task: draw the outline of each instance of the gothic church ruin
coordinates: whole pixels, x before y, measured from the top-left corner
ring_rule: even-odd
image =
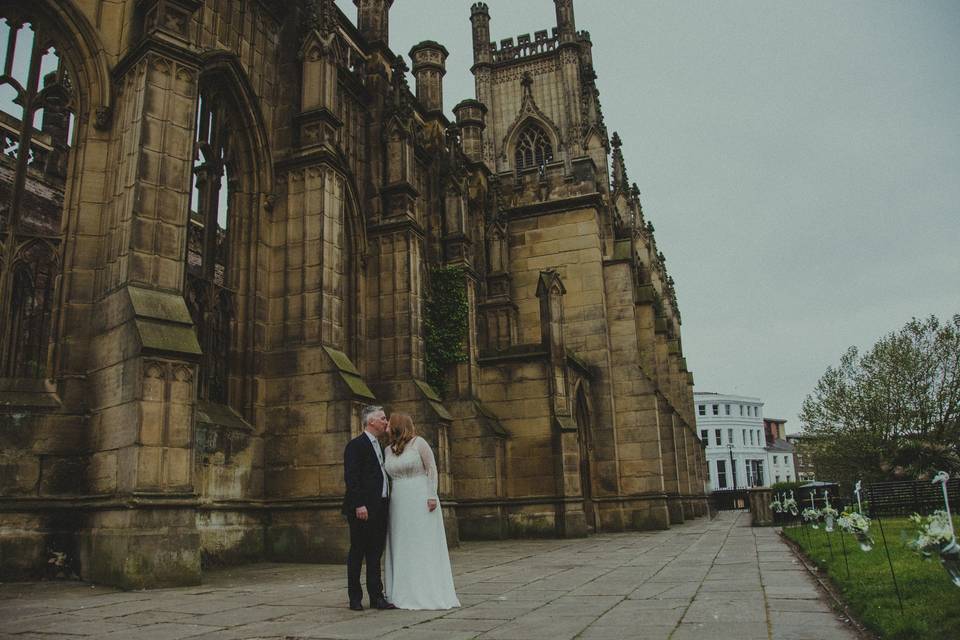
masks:
[[[388,45],[390,0],[357,0],[356,26],[329,0],[0,0],[0,97],[14,115],[0,113],[0,562],[0,580],[41,573],[55,551],[84,579],[131,588],[197,583],[205,566],[256,560],[340,562],[348,542],[341,502],[343,446],[359,430],[358,409],[371,401],[411,415],[438,455],[450,541],[662,528],[706,513],[703,449],[693,430],[692,376],[683,357],[675,289],[623,162],[620,139],[605,126],[596,88],[590,35],[575,28],[573,0],[555,0],[556,28],[493,42],[490,11],[482,2],[471,7],[476,95],[455,105],[452,119],[442,110],[446,47],[423,41],[402,58]]]

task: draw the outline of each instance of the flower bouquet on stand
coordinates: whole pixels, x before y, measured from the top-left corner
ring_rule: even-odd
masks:
[[[874,542],[870,535],[870,519],[857,512],[846,512],[839,517],[837,523],[843,531],[852,535],[858,540],[861,550],[866,552],[872,550]]]
[[[915,514],[910,517],[915,529],[915,538],[908,543],[909,547],[924,557],[929,558],[937,555],[954,585],[960,587],[960,547],[957,543],[950,518],[947,512],[939,510],[926,517]]]
[[[803,520],[809,524],[812,528],[816,529],[820,528],[818,523],[821,517],[821,511],[815,508],[809,507],[803,510],[802,515]]]
[[[831,533],[834,529],[834,524],[840,513],[828,503],[820,512],[821,516],[824,521],[825,530]]]
[[[780,499],[780,494],[776,494],[774,498],[773,502],[770,503],[771,510],[775,513],[779,514],[784,512],[783,505]]]
[[[783,509],[785,512],[789,512],[792,516],[796,517],[799,512],[797,503],[793,495],[793,492],[791,491],[789,496],[784,499],[782,503]]]

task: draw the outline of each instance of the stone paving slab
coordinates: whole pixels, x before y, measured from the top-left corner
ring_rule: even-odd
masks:
[[[50,640],[54,638],[129,640],[367,640],[612,640],[624,638],[644,640],[853,640],[857,637],[822,598],[820,591],[773,529],[751,529],[747,513],[723,512],[715,520],[696,520],[666,531],[597,535],[581,540],[544,540],[465,543],[450,555],[462,608],[451,611],[350,611],[346,606],[344,567],[325,565],[260,564],[206,573],[202,587],[125,592],[75,582],[0,584],[0,640]]]

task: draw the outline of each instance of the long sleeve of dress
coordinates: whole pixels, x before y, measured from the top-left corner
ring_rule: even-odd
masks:
[[[427,486],[430,497],[437,498],[438,484],[438,473],[435,458],[429,445],[424,438],[418,437],[413,444],[419,455],[425,471],[427,480]]]

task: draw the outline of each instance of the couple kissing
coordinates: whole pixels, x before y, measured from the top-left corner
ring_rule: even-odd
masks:
[[[454,587],[438,493],[438,471],[433,453],[428,443],[417,435],[412,419],[407,414],[393,413],[388,420],[382,406],[366,406],[361,413],[362,434],[348,443],[344,451],[344,474],[346,489],[342,510],[349,523],[350,545],[347,562],[349,606],[354,611],[362,611],[361,565],[366,562],[366,583],[370,606],[379,609],[403,609],[436,610],[460,607]],[[384,582],[381,578],[380,563],[385,550]]]

